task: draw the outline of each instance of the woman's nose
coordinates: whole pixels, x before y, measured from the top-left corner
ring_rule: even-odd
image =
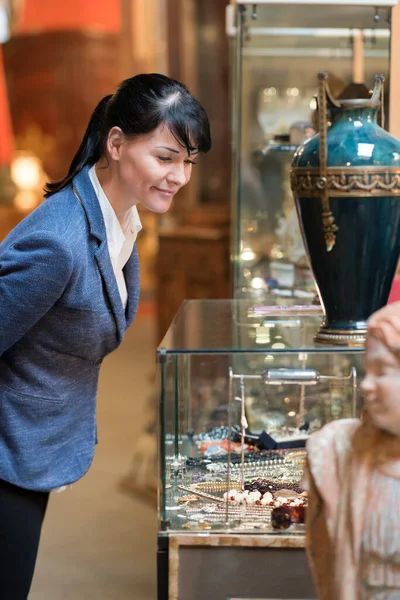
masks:
[[[181,187],[186,184],[189,180],[188,174],[185,171],[185,166],[183,165],[176,165],[174,169],[171,172],[168,177],[168,180]]]

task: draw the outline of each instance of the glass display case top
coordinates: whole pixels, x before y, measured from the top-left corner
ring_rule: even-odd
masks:
[[[363,374],[363,350],[359,348],[317,346],[313,340],[323,314],[319,306],[258,306],[247,300],[193,300],[184,303],[158,350],[160,465],[159,525],[164,534],[187,531],[201,534],[205,531],[303,535],[308,492],[302,488],[302,477],[306,456],[306,443],[310,435],[332,420],[359,417],[363,408],[358,384]]]
[[[237,300],[188,300],[183,303],[159,347],[157,351],[158,355],[167,354],[208,354],[264,353],[270,351],[277,353],[297,353],[298,351],[325,352],[332,350],[331,346],[314,342],[314,337],[323,317],[320,305],[296,305],[293,300],[286,300],[287,306],[272,304],[277,299],[270,299],[268,305],[257,305],[254,301],[239,299]],[[337,347],[334,352],[362,351],[360,348]]]

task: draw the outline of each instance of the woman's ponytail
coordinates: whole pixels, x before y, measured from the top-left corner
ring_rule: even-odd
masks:
[[[112,95],[107,95],[97,105],[92,115],[81,143],[71,163],[67,176],[63,179],[57,182],[51,183],[47,183],[45,187],[45,198],[63,189],[69,185],[74,177],[87,165],[95,164],[101,157],[103,153],[103,143],[104,133],[106,129],[106,120],[107,108]]]

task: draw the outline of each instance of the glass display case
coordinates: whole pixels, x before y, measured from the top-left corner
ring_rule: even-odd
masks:
[[[391,6],[396,5],[396,0],[340,0],[336,2],[312,0],[261,0],[257,2],[246,0],[234,0],[227,9],[227,31],[232,40],[233,67],[232,71],[233,119],[232,254],[234,297],[255,298],[270,294],[286,297],[308,298],[314,295],[314,282],[302,240],[290,187],[289,172],[294,152],[299,145],[317,132],[316,104],[317,72],[327,71],[330,89],[336,98],[368,97],[375,73],[383,73],[386,77],[386,126],[388,126],[388,81],[389,71]]]
[[[306,454],[305,443],[310,434],[334,419],[359,417],[362,405],[358,386],[363,370],[363,348],[318,346],[313,340],[323,316],[318,306],[258,306],[248,299],[232,300],[197,300],[184,302],[157,351],[161,394],[159,423],[160,445],[160,475],[159,518],[161,535],[184,533],[258,533],[295,536],[304,533],[304,518],[307,508],[307,495],[301,483]]]

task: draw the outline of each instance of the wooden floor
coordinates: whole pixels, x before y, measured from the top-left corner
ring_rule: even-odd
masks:
[[[156,536],[157,530],[156,511],[150,499],[132,496],[128,491],[122,491],[120,483],[130,471],[135,442],[144,427],[151,404],[154,400],[155,349],[156,346],[154,318],[148,305],[132,326],[120,348],[104,361],[100,379],[98,416],[99,442],[93,464],[88,474],[69,490],[51,496],[43,532],[37,567],[29,600],[156,600]]]

